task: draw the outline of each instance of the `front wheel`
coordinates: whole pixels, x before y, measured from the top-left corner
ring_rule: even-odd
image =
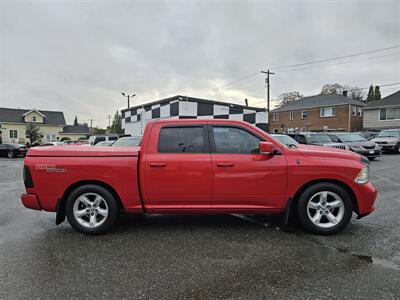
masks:
[[[394,151],[394,152],[400,154],[400,143],[399,143],[395,146]]]
[[[10,158],[14,158],[15,157],[15,153],[13,151],[9,151],[7,154],[8,157]]]
[[[337,233],[346,227],[352,217],[353,207],[351,198],[347,191],[338,185],[333,183],[318,183],[307,188],[300,196],[297,208],[297,212],[300,223],[307,230],[316,234],[328,235]]]
[[[72,192],[67,199],[66,208],[66,215],[69,222],[73,228],[82,233],[92,235],[101,234],[106,232],[116,223],[119,213],[119,208],[112,194],[106,189],[97,185],[86,185],[79,187]]]

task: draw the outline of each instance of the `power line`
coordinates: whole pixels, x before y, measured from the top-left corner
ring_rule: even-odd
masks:
[[[343,59],[345,58],[349,58],[358,56],[363,55],[380,52],[392,49],[400,48],[400,45],[397,45],[389,47],[366,51],[352,54],[341,56],[336,57],[328,58],[312,61],[301,63],[294,64],[290,65],[282,66],[271,67],[270,69],[275,70],[290,68],[319,63]]]
[[[291,69],[290,68],[279,71],[280,73],[285,72],[293,72],[306,70],[317,69],[323,68],[329,66],[333,66],[345,64],[354,63],[361,62],[359,61],[371,60],[388,57],[400,54],[400,52],[394,52],[396,53],[392,53],[378,56],[372,57],[368,57],[355,60],[341,62],[325,64],[314,66],[297,69],[299,68],[295,68]]]

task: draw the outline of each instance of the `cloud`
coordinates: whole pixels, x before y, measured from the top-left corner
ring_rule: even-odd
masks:
[[[304,2],[216,2],[158,2],[145,3],[131,2],[9,2],[0,3],[0,106],[63,110],[69,123],[77,115],[80,120],[95,119],[94,124],[104,126],[108,123],[107,116],[126,106],[126,100],[121,95],[121,91],[136,93],[133,104],[137,104],[179,94],[243,103],[246,97],[251,104],[263,105],[265,94],[262,73],[240,82],[239,80],[266,68],[365,51],[399,44],[398,31],[400,20],[397,16],[400,4],[395,2]],[[278,71],[271,79],[271,93],[273,98],[284,92],[296,90],[306,95],[317,93],[324,83],[336,82],[364,87],[372,83],[400,82],[398,75],[400,54],[369,60],[362,60],[346,63],[294,70]],[[234,80],[237,84],[229,85]]]

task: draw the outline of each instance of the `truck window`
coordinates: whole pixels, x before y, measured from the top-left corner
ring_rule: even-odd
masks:
[[[99,143],[100,142],[104,141],[107,139],[104,137],[96,137],[94,143],[95,144]]]
[[[213,130],[215,145],[215,153],[234,154],[247,154],[258,153],[259,143],[262,140],[247,131],[240,128],[234,127],[221,127],[213,126]]]
[[[109,136],[108,139],[110,141],[114,141],[118,139],[118,137],[116,136]]]
[[[158,152],[163,153],[203,153],[203,126],[191,126],[189,127],[165,127],[160,130],[158,145]]]

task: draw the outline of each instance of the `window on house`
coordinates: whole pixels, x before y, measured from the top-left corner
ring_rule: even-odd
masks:
[[[380,120],[395,120],[400,119],[400,107],[396,108],[386,108],[380,109]]]
[[[10,132],[10,138],[16,138],[14,139],[18,138],[18,134],[17,130],[12,130],[8,131]]]
[[[274,113],[273,115],[273,119],[274,121],[278,121],[279,117],[279,114],[278,113]]]
[[[358,117],[362,117],[362,109],[360,108],[358,108]]]
[[[305,119],[307,116],[307,111],[306,110],[302,110],[301,113],[301,119]]]
[[[51,142],[56,141],[56,134],[46,134],[46,141]]]
[[[320,111],[320,117],[331,117],[336,116],[336,108],[334,107],[328,107],[324,108],[321,108]]]
[[[357,107],[354,107],[353,105],[352,110],[352,116],[356,116],[357,114]]]
[[[33,122],[36,122],[36,116],[33,116],[32,119]]]
[[[294,113],[292,110],[289,114],[289,118],[290,120],[294,120]]]

